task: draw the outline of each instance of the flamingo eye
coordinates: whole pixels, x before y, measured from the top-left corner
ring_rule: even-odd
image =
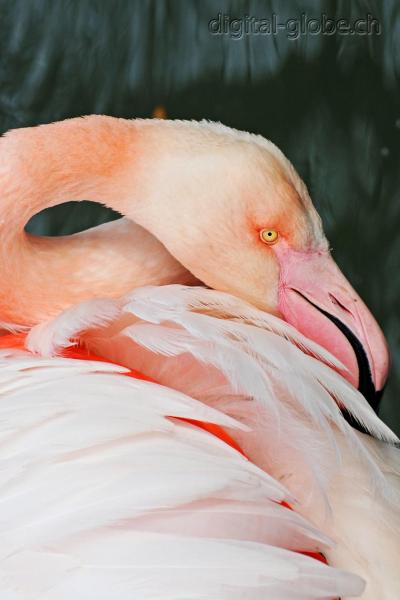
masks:
[[[262,229],[260,232],[260,237],[261,241],[267,244],[271,245],[277,242],[279,237],[279,233],[275,230],[269,229]]]

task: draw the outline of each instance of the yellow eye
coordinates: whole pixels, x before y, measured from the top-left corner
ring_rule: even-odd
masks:
[[[276,230],[268,229],[262,229],[260,232],[260,239],[265,243],[271,245],[277,242],[278,240],[279,235],[277,231]]]

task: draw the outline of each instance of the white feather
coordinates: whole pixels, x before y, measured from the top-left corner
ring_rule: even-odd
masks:
[[[119,366],[61,358],[42,358],[19,351],[7,350],[0,352],[0,440],[2,455],[0,478],[1,501],[0,522],[0,589],[5,600],[45,600],[120,598],[252,598],[260,600],[270,593],[275,598],[320,598],[359,593],[364,586],[359,579],[291,551],[324,549],[332,545],[331,540],[301,517],[276,502],[293,499],[285,487],[218,438],[188,424],[166,418],[172,416],[218,423],[231,429],[244,427],[224,414],[182,394],[153,383],[126,377]]]
[[[131,599],[150,600],[262,600],[266,598],[277,600],[294,600],[330,599],[344,592],[348,597],[360,594],[363,588],[362,582],[342,571],[331,569],[312,559],[281,549],[254,543],[229,540],[195,539],[149,533],[137,533],[126,528],[115,528],[90,537],[86,540],[72,540],[65,552],[58,552],[50,548],[44,552],[37,549],[9,556],[3,566],[3,578],[1,582],[4,600],[25,600],[30,597],[45,600],[67,600],[81,598],[88,600]],[[22,581],[20,574],[28,563],[32,567]]]
[[[199,547],[218,553],[230,539],[243,550],[243,575],[250,543],[271,561],[260,581],[230,589],[231,577],[219,578],[217,588],[199,586],[191,574],[174,587],[155,591],[144,577],[139,597],[161,598],[226,598],[265,598],[302,598],[344,596],[362,592],[359,582],[335,573],[332,578],[342,589],[317,590],[309,577],[303,591],[297,564],[295,585],[270,575],[268,569],[275,561],[277,545],[289,550],[323,548],[334,563],[344,567],[343,558],[368,580],[370,572],[363,557],[366,547],[349,550],[345,525],[351,533],[352,524],[344,512],[343,522],[334,521],[342,512],[343,497],[333,491],[342,487],[355,501],[380,507],[377,531],[392,539],[398,528],[389,529],[400,495],[400,487],[387,472],[376,446],[347,425],[337,405],[337,400],[374,435],[394,442],[397,438],[376,416],[361,395],[328,365],[339,365],[333,357],[285,323],[227,295],[206,289],[167,286],[142,288],[117,301],[99,301],[72,308],[53,321],[31,331],[26,346],[36,354],[50,357],[72,344],[84,344],[96,354],[122,365],[24,355],[14,351],[3,354],[2,389],[22,411],[5,407],[5,422],[18,413],[15,431],[4,430],[10,454],[4,520],[4,554],[14,548],[16,556],[25,551],[27,538],[36,561],[49,546],[71,566],[91,535],[112,552],[127,552],[125,545],[153,540],[156,533],[172,550],[176,534],[194,550],[199,542],[198,569],[205,558]],[[217,423],[225,427],[241,445],[251,462],[213,436],[190,425],[164,417],[182,417]],[[127,584],[116,576],[108,581],[137,595],[142,575],[136,571]],[[124,367],[137,369],[158,380],[163,386],[124,377]],[[37,422],[20,416],[33,411],[25,405],[28,391],[35,396]],[[27,497],[18,497],[18,488],[32,491],[32,508],[24,513]],[[356,487],[350,466],[355,464],[366,493]],[[276,503],[284,499],[292,503],[306,520]],[[67,577],[56,598],[71,592],[73,579]],[[90,577],[84,565],[76,581]],[[154,564],[157,585],[164,580]],[[54,491],[48,494],[48,479],[54,483]],[[23,441],[27,452],[15,453]],[[339,542],[335,549],[326,533]],[[298,559],[287,555],[287,566]],[[81,484],[91,480],[92,490]]]

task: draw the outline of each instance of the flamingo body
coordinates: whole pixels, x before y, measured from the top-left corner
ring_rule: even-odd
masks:
[[[206,599],[295,600],[350,598],[393,600],[400,592],[396,558],[399,550],[399,453],[391,444],[398,440],[371,409],[387,377],[388,356],[385,338],[371,314],[334,263],[318,217],[303,183],[282,153],[268,140],[209,123],[131,121],[94,116],[15,132],[0,140],[1,211],[0,230],[0,326],[14,333],[0,336],[0,435],[1,445],[0,590],[2,600]],[[26,235],[23,224],[36,212],[66,198],[95,198],[125,215],[121,221],[58,240]],[[345,418],[346,413],[364,433],[357,432]]]
[[[283,406],[273,395],[267,403],[267,390],[281,379],[290,378],[289,352],[305,361],[302,370],[304,390],[315,394],[316,373],[325,385],[344,395],[343,401],[377,434],[391,438],[365,401],[357,404],[359,394],[321,362],[307,355],[282,336],[290,334],[310,349],[313,344],[275,319],[234,299],[204,289],[172,287],[142,289],[118,301],[95,301],[74,307],[54,321],[34,327],[27,339],[7,336],[3,340],[1,382],[7,400],[0,404],[4,462],[2,565],[7,599],[83,597],[106,598],[116,589],[121,600],[140,593],[143,598],[197,597],[240,598],[318,598],[352,597],[363,592],[363,581],[303,554],[321,552],[334,557],[335,533],[328,514],[331,491],[330,480],[322,481],[315,465],[316,443],[328,434],[325,445],[331,481],[340,473],[340,455],[333,458],[338,440],[335,428],[351,431],[329,396],[312,406],[288,384]],[[348,436],[346,447],[360,453],[360,461],[389,495],[393,492],[375,459],[354,433]],[[263,445],[264,428],[250,427],[255,415],[269,419],[271,431],[280,424],[282,441],[269,456]],[[307,420],[298,420],[303,410],[313,422],[314,437],[310,440]],[[247,373],[235,373],[235,361],[247,364]],[[296,463],[301,472],[290,477],[286,465]],[[143,375],[129,371],[132,362],[139,363]],[[224,307],[231,321],[213,315]],[[197,425],[201,423],[217,427],[216,434]],[[179,363],[192,376],[182,380]],[[85,345],[89,350],[73,350],[77,343]],[[246,414],[237,410],[245,402]],[[108,356],[111,348],[120,358]],[[313,489],[303,489],[306,479]]]

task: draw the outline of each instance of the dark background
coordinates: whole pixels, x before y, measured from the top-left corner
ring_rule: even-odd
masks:
[[[73,0],[0,0],[0,131],[97,112],[124,117],[151,116],[156,106],[164,106],[169,118],[210,119],[264,135],[280,146],[299,170],[324,221],[335,259],[379,320],[390,342],[393,360],[392,373],[383,402],[381,416],[400,433],[400,320],[398,307],[400,252],[400,175],[399,171],[400,129],[400,2],[330,1],[269,2],[214,0]],[[221,12],[229,18],[255,17],[271,19],[274,11],[278,22],[302,17],[348,18],[351,22],[370,14],[380,22],[380,34],[301,35],[294,41],[281,28],[276,34],[222,35],[210,33],[208,23]],[[39,216],[29,226],[33,232],[57,234],[76,231],[110,218],[106,209],[90,204],[73,204]]]

